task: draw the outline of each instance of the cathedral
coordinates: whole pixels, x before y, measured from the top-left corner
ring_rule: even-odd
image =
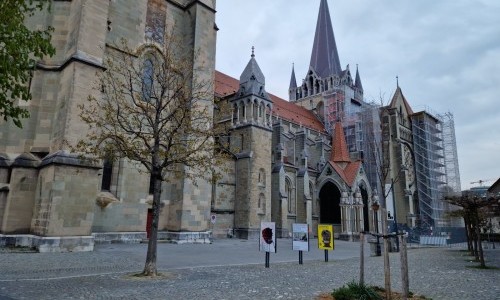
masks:
[[[95,243],[120,242],[140,242],[148,237],[152,216],[152,198],[149,187],[149,177],[131,162],[120,158],[100,165],[92,164],[69,151],[64,141],[78,141],[87,126],[79,119],[78,106],[90,95],[98,95],[99,90],[91,89],[96,73],[105,70],[104,62],[118,40],[125,39],[137,49],[152,41],[162,43],[158,33],[175,24],[186,47],[202,46],[199,56],[193,55],[193,60],[209,62],[204,75],[213,79],[213,98],[228,104],[232,113],[224,120],[229,124],[228,141],[234,151],[225,162],[227,171],[217,183],[204,182],[194,185],[187,179],[162,183],[159,238],[179,243],[210,243],[212,238],[230,238],[257,239],[261,222],[275,222],[278,237],[290,237],[293,223],[308,224],[311,234],[317,235],[317,224],[333,224],[336,238],[355,239],[360,232],[382,230],[376,220],[381,220],[381,212],[371,210],[385,184],[376,179],[377,160],[369,158],[374,143],[367,143],[366,132],[373,133],[372,137],[382,137],[377,110],[364,102],[361,78],[357,66],[354,79],[349,66],[341,67],[327,0],[321,0],[309,67],[301,84],[297,84],[295,69],[291,75],[288,101],[266,91],[265,78],[252,51],[248,64],[237,79],[215,70],[215,55],[217,28],[215,21],[215,0],[153,0],[143,1],[121,0],[111,1],[87,0],[83,1],[54,1],[51,10],[28,19],[32,26],[54,26],[52,41],[57,55],[39,62],[30,84],[32,100],[26,103],[31,115],[20,130],[9,122],[0,121],[0,246],[28,246],[37,248],[40,252],[63,251],[92,251]],[[397,204],[402,216],[410,211],[417,216],[418,207],[412,198],[399,197],[407,206]],[[403,193],[409,188],[413,196],[416,185],[405,182],[399,192]],[[395,106],[407,101],[393,100]],[[381,144],[381,138],[372,138]],[[407,171],[406,178],[414,175]]]

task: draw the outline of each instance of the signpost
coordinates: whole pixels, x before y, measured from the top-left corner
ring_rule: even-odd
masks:
[[[329,224],[318,224],[318,248],[324,250],[325,258],[325,262],[328,262],[328,250],[333,250],[334,248],[334,236],[333,225]]]
[[[265,261],[265,268],[269,268],[270,252],[276,253],[276,243],[275,226],[275,222],[261,222],[261,226],[259,242],[259,250],[262,252],[266,252]]]
[[[292,245],[292,249],[296,251],[299,251],[299,264],[303,264],[303,251],[309,251],[309,229],[308,224],[294,224],[296,223],[292,224],[293,238]]]

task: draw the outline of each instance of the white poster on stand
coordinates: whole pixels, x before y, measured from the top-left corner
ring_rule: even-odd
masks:
[[[276,253],[276,242],[275,227],[275,223],[273,222],[261,222],[261,226],[259,244],[259,250],[262,252],[269,252]]]
[[[292,234],[293,239],[292,244],[292,249],[298,251],[309,251],[309,235],[308,224],[295,224],[295,222],[292,226],[293,236]]]

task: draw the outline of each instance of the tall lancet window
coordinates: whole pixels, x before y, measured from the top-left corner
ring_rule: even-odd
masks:
[[[142,96],[144,101],[151,101],[152,94],[153,90],[154,68],[153,61],[149,58],[144,61],[142,77]]]

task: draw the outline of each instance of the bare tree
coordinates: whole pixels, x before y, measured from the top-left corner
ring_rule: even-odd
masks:
[[[380,190],[381,214],[381,220],[383,243],[384,271],[384,286],[386,294],[386,299],[391,299],[391,281],[389,257],[389,239],[387,219],[387,203],[389,196],[393,193],[395,185],[403,178],[405,167],[402,162],[414,158],[410,157],[406,157],[402,159],[401,166],[394,170],[391,161],[390,153],[391,139],[395,140],[390,131],[389,124],[384,123],[384,117],[389,117],[391,111],[387,105],[384,105],[383,94],[380,97],[380,105],[374,105],[378,111],[380,120],[380,124],[373,124],[372,131],[365,138],[368,144],[367,152],[373,164],[375,165],[376,185]],[[405,155],[411,156],[411,152],[405,152]]]
[[[485,225],[486,214],[484,211],[485,208],[491,208],[500,201],[500,196],[486,195],[482,197],[472,193],[464,193],[459,196],[445,196],[444,201],[462,208],[461,213],[467,226],[467,232],[468,244],[472,245],[473,253],[482,268],[486,268],[480,233],[481,228]],[[472,242],[468,240],[472,238]],[[468,250],[471,250],[470,245]]]
[[[142,275],[147,276],[157,276],[157,240],[161,190],[162,183],[171,180],[191,180],[195,185],[197,180],[216,180],[222,170],[217,167],[222,159],[221,152],[216,150],[217,136],[226,130],[221,126],[214,126],[213,117],[214,109],[213,74],[211,69],[200,63],[198,51],[187,48],[181,39],[172,34],[165,33],[164,42],[147,44],[138,50],[130,49],[124,41],[113,49],[109,49],[109,57],[105,62],[106,70],[97,75],[100,90],[100,97],[89,96],[88,101],[80,106],[82,119],[89,127],[86,137],[78,142],[74,149],[82,153],[104,158],[113,155],[138,163],[150,174],[153,187],[153,199],[152,208],[153,216],[145,266]]]

